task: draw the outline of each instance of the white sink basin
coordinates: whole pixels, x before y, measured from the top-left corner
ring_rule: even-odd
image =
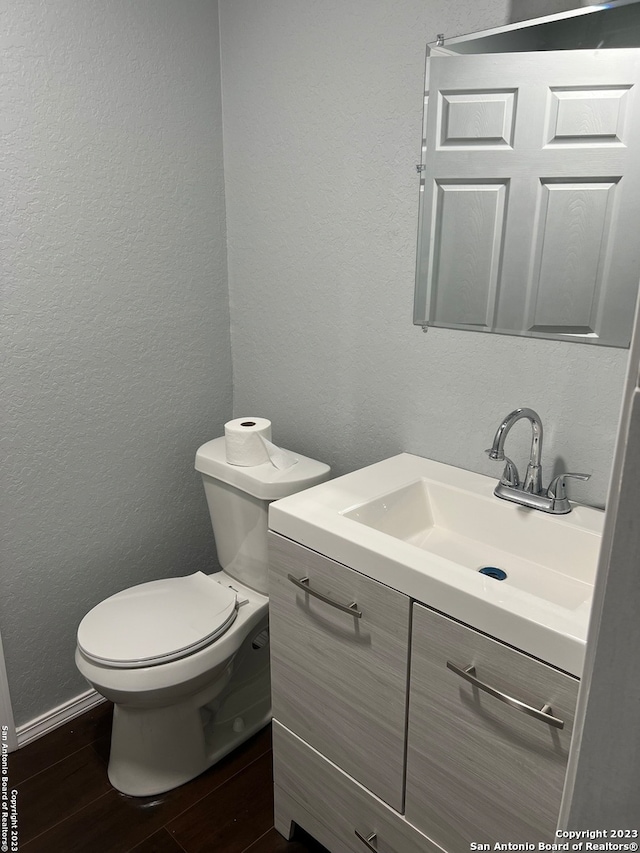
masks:
[[[589,532],[577,526],[551,524],[541,511],[524,509],[515,511],[494,496],[483,495],[422,478],[408,485],[343,513],[347,517],[406,542],[448,561],[449,568],[456,566],[477,572],[484,568],[492,578],[491,568],[507,574],[500,581],[571,610],[589,601],[592,593],[597,554],[597,543]]]
[[[604,512],[577,505],[569,515],[555,516],[500,500],[492,494],[497,480],[412,455],[402,454],[276,502],[270,508],[270,528],[468,624],[575,675],[581,675],[585,641],[604,518]],[[507,574],[503,581],[479,572],[492,566]]]

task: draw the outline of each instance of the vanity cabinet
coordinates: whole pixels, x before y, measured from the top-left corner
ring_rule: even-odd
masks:
[[[527,841],[554,841],[577,698],[578,680],[417,603],[413,610],[411,677],[407,750],[406,818],[446,850],[455,851],[470,850],[470,842]]]
[[[295,821],[334,853],[467,853],[471,843],[553,841],[569,749],[579,681],[427,607],[402,593],[275,533],[270,533],[270,619],[272,675],[275,827],[288,838]]]

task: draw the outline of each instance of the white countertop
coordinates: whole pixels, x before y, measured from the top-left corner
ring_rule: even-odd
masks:
[[[497,499],[492,493],[497,480],[409,454],[402,454],[271,503],[269,513],[270,529],[393,588],[464,623],[578,677],[582,671],[591,600],[603,524],[604,511],[577,505],[570,514],[555,516]],[[469,523],[483,525],[483,514],[500,534],[508,551],[515,555],[519,536],[535,554],[527,554],[535,582],[538,558],[545,579],[544,597],[507,581],[498,582],[429,549],[428,545],[403,540],[345,515],[359,516],[358,507],[379,497],[384,508],[384,496],[420,480],[428,487],[445,484],[449,494],[459,494],[461,511],[465,500],[475,516]],[[558,589],[575,588],[575,593],[568,597],[554,594],[554,578]]]

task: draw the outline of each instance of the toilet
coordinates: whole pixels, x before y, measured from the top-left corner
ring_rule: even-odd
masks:
[[[299,455],[294,465],[281,471],[269,461],[249,468],[227,463],[224,436],[205,444],[197,450],[195,468],[201,473],[222,571],[146,582],[115,594],[94,607],[79,624],[75,659],[79,670],[96,691],[114,703],[112,737],[108,771],[110,783],[123,794],[146,797],[165,792],[194,778],[268,723],[271,718],[269,663],[267,521],[268,503],[329,479],[329,466]]]

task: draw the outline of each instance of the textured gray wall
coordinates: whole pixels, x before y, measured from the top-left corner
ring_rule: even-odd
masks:
[[[219,434],[231,413],[232,397],[225,245],[217,3],[213,0],[55,0],[24,0],[1,7],[0,42],[7,73],[2,83],[3,206],[1,240],[5,315],[2,335],[8,355],[4,378],[6,468],[3,500],[7,533],[1,577],[0,620],[16,723],[20,725],[88,688],[74,666],[75,631],[82,615],[103,597],[134,583],[211,567],[215,555],[203,491],[192,466],[197,445]]]
[[[573,485],[573,496],[599,504],[605,500],[628,352],[582,345],[436,329],[425,333],[411,325],[418,197],[415,163],[419,162],[425,44],[441,32],[447,37],[504,24],[512,12],[511,4],[498,0],[404,0],[392,3],[334,0],[306,4],[293,0],[220,0],[229,280],[231,307],[235,414],[260,413],[274,422],[274,440],[330,463],[339,474],[404,450],[498,477],[501,468],[483,455],[502,416],[519,405],[536,408],[545,423],[546,478],[557,468],[593,473],[590,483]],[[520,422],[507,445],[519,465],[527,453],[528,427]]]

